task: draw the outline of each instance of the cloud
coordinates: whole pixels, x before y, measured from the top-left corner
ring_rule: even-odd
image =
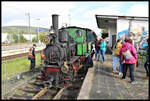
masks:
[[[71,16],[71,25],[73,26],[77,26],[87,28],[89,28],[93,30],[97,33],[101,32],[100,31],[100,30],[97,26],[95,15],[97,14],[100,15],[100,14],[105,15],[125,15],[130,16],[128,15],[136,16],[148,16],[148,4],[146,4],[146,5],[134,2],[88,2],[2,2],[2,26],[18,25],[28,25],[28,16],[25,16],[25,13],[30,13],[31,26],[36,26],[48,28],[52,25],[52,19],[51,15],[54,14],[58,14],[59,16],[59,28],[65,23],[69,23],[69,13]],[[34,20],[36,19],[40,19],[40,21]]]
[[[135,4],[137,5],[132,6],[127,14],[131,16],[137,16],[148,17],[148,16],[149,10],[148,12],[149,8],[148,10],[148,5],[140,4]]]
[[[2,18],[3,22],[2,20],[2,25],[11,25],[16,24],[14,25],[21,24],[17,22],[20,21],[22,22],[22,25],[25,25],[24,19],[25,21],[25,18],[27,22],[28,17],[24,15],[26,14],[24,13],[30,13],[30,17],[31,21],[35,19],[39,18],[43,26],[43,23],[47,24],[47,22],[51,23],[51,15],[53,14],[57,14],[61,16],[61,17],[68,16],[69,12],[70,14],[69,10],[74,7],[73,3],[69,2],[2,2],[2,16],[3,14]],[[34,22],[31,23],[31,24],[32,25]],[[36,23],[35,27],[37,25]],[[50,26],[49,24],[48,26]],[[21,21],[22,20],[24,21]]]

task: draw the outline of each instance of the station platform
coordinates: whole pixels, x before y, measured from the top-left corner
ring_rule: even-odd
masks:
[[[129,71],[127,72],[127,76],[125,80],[121,80],[121,78],[122,76],[117,75],[119,74],[113,74],[112,71],[112,56],[110,55],[106,55],[106,63],[102,64],[100,61],[94,61],[94,66],[91,68],[89,68],[88,72],[84,81],[78,97],[77,99],[149,99],[149,79],[145,79],[146,73],[144,66],[145,61],[141,60],[139,60],[139,65],[137,69],[136,67],[135,74],[135,79],[138,83],[134,85],[130,83]],[[119,64],[117,67],[118,70],[119,66]]]

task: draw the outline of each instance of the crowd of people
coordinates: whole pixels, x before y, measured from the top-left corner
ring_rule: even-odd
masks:
[[[101,61],[101,55],[103,60],[102,63],[105,63],[106,59],[105,57],[106,47],[106,43],[102,38],[98,37],[97,38],[97,39],[95,43],[95,60],[100,61]]]
[[[134,46],[133,41],[133,40],[129,38],[125,38],[124,40],[120,39],[119,38],[115,44],[112,49],[113,50],[112,57],[113,55],[112,64],[113,64],[112,67],[113,71],[111,71],[115,74],[120,75],[122,76],[122,80],[126,79],[127,71],[129,67],[129,71],[131,82],[131,84],[137,84],[136,80],[135,79],[134,73],[136,68],[137,68],[138,64],[138,52],[139,48],[138,46]],[[104,39],[97,37],[95,44],[95,50],[94,48],[95,56],[95,60],[97,61],[101,61],[103,63],[107,62],[106,61],[105,53],[106,51],[106,41],[105,43]],[[146,61],[144,65],[146,73],[146,74],[145,78],[149,78],[149,47],[147,47],[149,46],[145,47],[146,55]],[[119,61],[119,73],[116,68],[117,68],[117,65]],[[147,43],[149,44],[149,39],[147,39]],[[101,60],[101,56],[102,58],[104,60]]]

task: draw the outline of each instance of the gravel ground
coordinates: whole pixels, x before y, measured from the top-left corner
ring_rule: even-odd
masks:
[[[22,73],[22,77],[18,80],[18,79],[15,78],[17,77],[12,77],[11,79],[3,81],[2,81],[1,85],[2,83],[1,87],[2,87],[1,91],[2,93],[2,97],[3,99],[4,95],[12,91],[20,86],[24,84],[29,80],[37,76],[40,72],[39,73],[39,68],[36,68],[36,72],[34,73],[29,71],[27,72]]]

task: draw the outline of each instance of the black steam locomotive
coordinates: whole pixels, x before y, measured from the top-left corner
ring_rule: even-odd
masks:
[[[42,71],[41,72],[40,78],[44,79],[45,81],[45,86],[52,87],[60,87],[69,86],[72,82],[74,78],[77,74],[78,70],[83,66],[82,64],[86,58],[85,55],[85,53],[89,53],[91,55],[92,44],[95,40],[97,36],[96,35],[93,31],[87,28],[73,27],[75,26],[69,27],[64,27],[60,29],[58,29],[58,15],[54,14],[56,15],[52,15],[52,25],[49,31],[49,35],[46,35],[43,39],[46,45],[46,47],[43,51],[41,57],[43,60],[43,62],[44,66]]]

